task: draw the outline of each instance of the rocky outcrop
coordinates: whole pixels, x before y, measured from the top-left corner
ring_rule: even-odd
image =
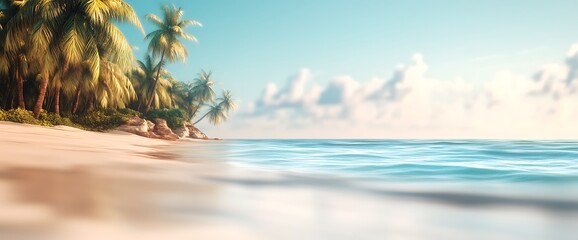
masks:
[[[195,139],[208,139],[208,137],[206,135],[193,125],[189,124],[185,125],[189,132],[189,137]]]
[[[134,117],[128,120],[126,124],[121,126],[117,128],[117,130],[132,133],[141,136],[147,136],[149,131],[149,126],[146,120],[142,119],[137,116]]]
[[[208,140],[221,140],[219,139],[210,139],[201,131],[192,124],[185,124],[174,131],[168,127],[167,122],[163,119],[155,119],[154,123],[150,121],[135,116],[127,121],[126,124],[119,127],[116,130],[132,133],[141,136],[151,138],[168,140],[175,141],[181,138],[188,138]]]
[[[169,140],[174,141],[180,138],[175,134],[172,131],[167,125],[165,120],[159,119],[155,120],[156,124],[150,121],[141,118],[136,116],[127,121],[126,124],[119,127],[116,130],[132,133],[141,136],[150,138],[161,139]]]
[[[179,136],[174,133],[173,132],[168,126],[166,120],[158,118],[154,120],[155,125],[153,129],[153,133],[159,136],[159,138],[167,140],[175,141],[179,139]]]
[[[154,123],[148,120],[146,120],[148,127],[148,128],[150,132],[153,128],[154,130],[155,124]]]
[[[190,132],[188,127],[184,124],[182,126],[175,129],[174,132],[177,135],[181,138],[186,138],[190,136]]]

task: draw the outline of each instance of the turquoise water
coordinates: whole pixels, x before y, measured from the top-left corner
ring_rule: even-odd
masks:
[[[275,169],[291,172],[316,173],[343,176],[369,178],[407,182],[461,182],[494,183],[566,184],[578,184],[578,142],[572,141],[499,141],[477,140],[310,140],[230,140],[211,146],[218,150],[225,161],[267,169]]]
[[[351,236],[342,239],[386,239],[390,236],[394,239],[576,239],[578,232],[578,141],[499,141],[477,140],[229,140],[210,142],[197,142],[181,145],[186,159],[225,162],[227,167],[218,168],[233,174],[206,179],[227,186],[219,193],[235,205],[242,202],[242,207],[234,207],[235,211],[247,211],[248,215],[238,219],[254,219],[254,212],[264,213],[258,206],[269,206],[262,200],[275,198],[273,211],[262,215],[264,220],[260,222],[259,229],[269,229],[268,224],[279,219],[302,219],[294,216],[311,216],[302,220],[291,220],[279,229],[295,225],[317,226],[315,231],[331,236],[312,239],[340,239],[334,236]],[[286,209],[289,217],[277,217]],[[343,225],[339,225],[339,216],[344,216]]]

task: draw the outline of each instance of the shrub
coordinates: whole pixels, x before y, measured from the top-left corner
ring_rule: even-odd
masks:
[[[75,123],[80,125],[88,130],[99,131],[103,131],[116,128],[120,126],[126,122],[131,118],[138,114],[137,112],[129,110],[125,110],[119,111],[112,109],[99,109],[82,115],[72,116],[71,120]]]
[[[38,120],[48,123],[53,126],[63,125],[64,126],[68,126],[76,128],[81,128],[83,127],[79,125],[72,122],[69,118],[65,117],[61,117],[55,114],[50,112],[42,111]]]
[[[139,116],[141,115],[141,113],[135,110],[127,108],[123,109],[119,109],[118,112],[119,113],[123,115],[129,115],[130,117]]]
[[[31,124],[38,125],[43,125],[48,126],[51,124],[35,119],[32,112],[22,109],[12,109],[4,113],[4,115],[5,121],[9,121],[19,123]]]
[[[181,126],[190,119],[188,115],[184,110],[180,109],[153,109],[149,111],[145,117],[147,119],[153,121],[158,118],[159,118],[163,119],[167,121],[167,125],[172,129],[174,129],[180,126]]]
[[[7,112],[1,109],[0,110],[0,121],[7,121]]]
[[[7,121],[46,126],[56,126],[61,125],[88,130],[97,131],[103,131],[115,128],[123,124],[131,118],[139,115],[139,112],[129,109],[118,110],[110,109],[100,109],[86,114],[67,117],[61,117],[53,113],[42,111],[38,119],[34,118],[33,112],[20,109],[14,109],[7,111],[0,109],[0,121]]]

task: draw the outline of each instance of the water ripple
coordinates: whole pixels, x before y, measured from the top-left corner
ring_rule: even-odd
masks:
[[[493,182],[563,183],[578,184],[578,141],[528,141],[476,140],[233,140],[209,146],[222,154],[226,161],[239,164],[247,164],[264,168],[298,172],[307,172],[375,178],[392,181],[460,181]],[[207,145],[201,146],[206,149]]]

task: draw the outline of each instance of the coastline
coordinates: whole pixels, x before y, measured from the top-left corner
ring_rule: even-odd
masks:
[[[146,155],[162,151],[163,148],[174,144],[176,142],[146,138],[120,131],[100,132],[93,132],[64,126],[48,127],[8,122],[0,122],[0,131],[2,135],[0,142],[5,150],[0,158],[0,163],[3,167],[10,166],[19,166],[29,164],[45,167],[68,167],[79,164],[93,166],[111,162],[123,163],[121,162],[142,163],[154,160]]]
[[[546,211],[532,202],[521,202],[506,198],[488,198],[482,195],[449,195],[438,192],[414,191],[407,187],[382,189],[360,187],[345,179],[293,174],[239,167],[222,161],[221,150],[214,152],[205,144],[223,144],[219,142],[189,139],[175,142],[142,137],[122,132],[98,133],[63,127],[48,127],[0,122],[0,235],[0,239],[274,239],[381,239],[390,237],[394,239],[544,239],[563,239],[567,236],[575,236],[575,228],[578,224],[575,207],[570,211]],[[189,151],[201,152],[206,158],[186,156]],[[480,205],[472,204],[468,199],[488,203]],[[544,226],[543,221],[548,221],[553,225]],[[466,225],[470,221],[482,225]]]
[[[214,223],[210,216],[204,216],[205,211],[216,211],[221,193],[229,191],[228,184],[213,180],[232,178],[227,164],[199,159],[190,161],[183,159],[174,148],[179,145],[219,142],[195,139],[183,139],[175,141],[148,138],[120,131],[94,132],[68,127],[48,127],[8,122],[0,122],[0,221],[0,239],[162,239],[166,238],[175,239],[264,239],[252,230],[248,230],[237,223],[232,223],[228,226]],[[267,174],[260,175],[264,180]]]
[[[192,139],[173,141],[147,138],[120,131],[94,132],[68,127],[48,127],[0,121],[0,144],[2,151],[0,157],[0,218],[0,239],[101,239],[105,237],[111,239],[141,239],[156,235],[153,239],[159,239],[167,228],[171,229],[169,235],[176,234],[174,239],[189,239],[193,237],[223,235],[215,229],[205,228],[193,231],[184,231],[180,228],[172,229],[172,225],[185,222],[171,210],[174,204],[183,205],[183,203],[166,203],[161,199],[174,196],[176,201],[189,201],[195,208],[213,201],[212,189],[218,188],[217,184],[199,181],[191,181],[186,176],[193,174],[200,176],[204,173],[219,174],[224,168],[220,165],[196,162],[185,162],[169,149],[175,145],[204,141]],[[150,226],[157,226],[151,231],[141,231]],[[238,235],[226,235],[225,238]]]

